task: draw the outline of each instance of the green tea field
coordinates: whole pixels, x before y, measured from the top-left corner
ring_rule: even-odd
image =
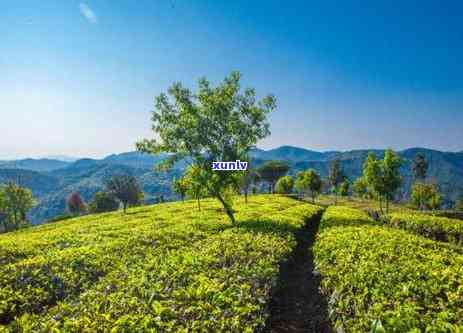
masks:
[[[279,195],[250,196],[247,205],[241,197],[235,198],[236,224],[231,224],[216,200],[204,199],[199,212],[195,201],[168,203],[129,209],[127,213],[118,212],[87,216],[30,228],[0,236],[0,332],[13,332],[463,332],[463,252],[453,233],[447,242],[437,241],[416,230],[419,220],[414,220],[411,228],[396,221],[400,216],[394,216],[391,223],[377,222],[360,210],[343,206],[331,206],[326,209]]]

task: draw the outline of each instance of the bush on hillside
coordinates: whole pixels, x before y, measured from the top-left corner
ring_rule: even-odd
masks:
[[[292,192],[294,184],[294,181],[292,177],[290,176],[283,176],[285,177],[281,177],[277,182],[275,186],[275,192],[281,194],[289,194]]]
[[[93,200],[90,204],[89,208],[91,213],[98,213],[114,211],[119,209],[120,204],[116,197],[110,193],[103,191],[101,191],[96,193]]]

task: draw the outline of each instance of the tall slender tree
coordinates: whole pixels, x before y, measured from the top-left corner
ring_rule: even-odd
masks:
[[[337,197],[339,190],[339,185],[345,180],[345,176],[339,159],[335,159],[331,161],[328,178],[330,184],[332,188],[332,191],[335,195],[335,203],[337,203]]]

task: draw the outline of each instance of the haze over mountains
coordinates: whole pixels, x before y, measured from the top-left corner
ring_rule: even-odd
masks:
[[[114,175],[123,174],[133,175],[139,179],[148,202],[153,202],[155,198],[161,195],[166,199],[177,199],[176,195],[171,192],[171,182],[173,177],[178,177],[182,174],[185,163],[178,163],[173,170],[166,173],[158,173],[153,170],[153,165],[163,159],[166,155],[155,156],[143,154],[136,152],[109,155],[103,159],[80,159],[75,161],[71,158],[46,159],[25,159],[13,161],[0,161],[0,183],[15,181],[31,189],[39,203],[30,213],[31,220],[35,223],[40,223],[57,215],[64,213],[66,197],[73,191],[78,191],[85,201],[89,202],[97,191],[102,189],[106,180]],[[267,160],[283,160],[288,162],[291,166],[290,174],[294,174],[301,170],[312,168],[316,169],[323,177],[327,177],[330,161],[335,158],[339,158],[346,175],[352,181],[361,175],[363,163],[369,151],[373,151],[379,156],[383,156],[384,150],[357,150],[342,152],[333,151],[321,152],[290,146],[284,146],[270,150],[254,149],[251,154],[252,160],[250,165],[257,166]],[[429,177],[438,183],[447,203],[458,198],[463,190],[463,152],[443,152],[435,150],[420,148],[413,148],[398,152],[406,161],[401,171],[404,177],[404,186],[398,197],[403,199],[408,195],[412,179],[410,169],[411,160],[419,152],[425,156],[429,163]]]

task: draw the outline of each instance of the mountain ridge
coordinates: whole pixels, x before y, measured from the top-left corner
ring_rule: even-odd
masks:
[[[34,223],[39,223],[63,213],[65,209],[65,200],[71,192],[78,191],[86,202],[90,201],[95,193],[103,188],[106,180],[113,175],[122,174],[130,174],[135,176],[141,184],[149,202],[162,195],[166,199],[178,199],[177,195],[171,192],[171,184],[173,177],[180,177],[186,165],[185,161],[177,163],[173,170],[166,173],[155,172],[153,166],[167,156],[167,154],[157,156],[135,152],[127,152],[119,154],[112,154],[100,159],[85,158],[79,159],[74,162],[60,162],[62,167],[56,168],[48,164],[49,160],[44,159],[44,165],[39,165],[36,159],[23,159],[29,163],[17,163],[13,166],[31,167],[31,169],[22,168],[4,167],[0,161],[0,183],[11,181],[19,182],[23,186],[30,187],[39,204],[31,212],[29,216]],[[348,151],[331,151],[319,152],[303,148],[291,146],[282,146],[272,149],[265,150],[257,148],[250,151],[251,161],[251,166],[257,167],[267,160],[277,159],[286,161],[291,167],[289,174],[294,175],[299,171],[314,167],[323,177],[327,176],[331,160],[338,158],[348,178],[351,182],[361,175],[364,161],[371,150],[380,158],[384,153],[385,149],[360,149]],[[463,189],[463,152],[444,152],[427,148],[413,147],[397,152],[404,158],[405,163],[401,171],[404,178],[404,186],[397,198],[404,199],[409,195],[412,179],[410,167],[412,158],[419,152],[423,154],[430,164],[428,173],[431,180],[438,182],[447,203],[458,198]]]

